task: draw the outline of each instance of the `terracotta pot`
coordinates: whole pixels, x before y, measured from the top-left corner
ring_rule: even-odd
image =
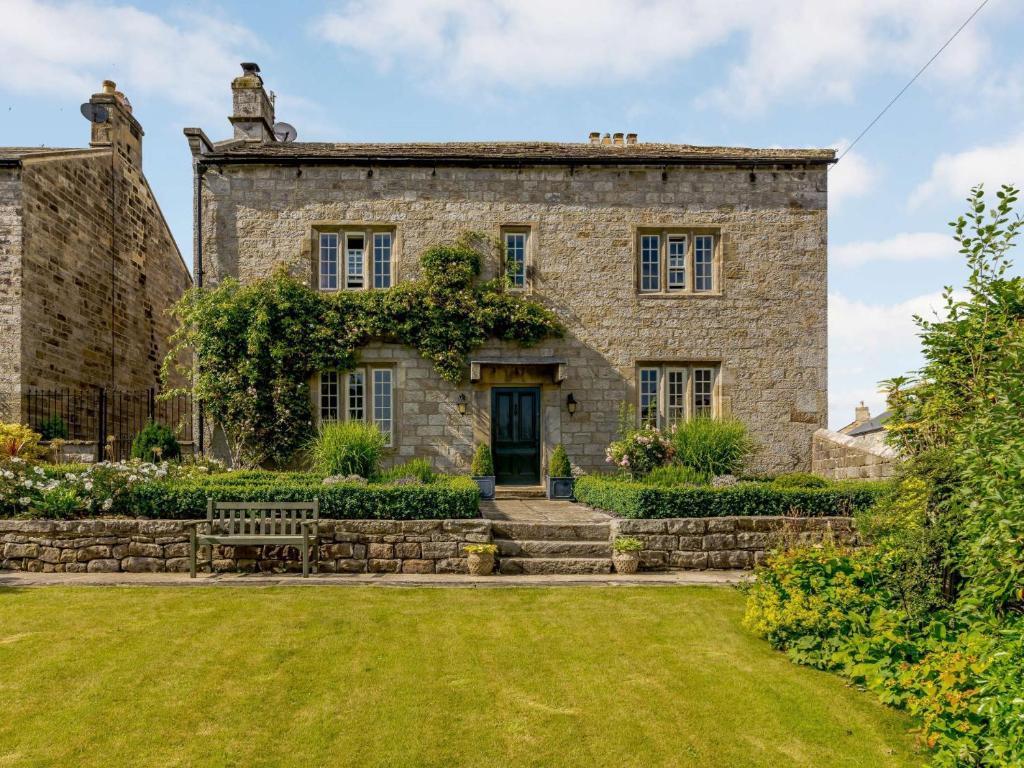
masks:
[[[614,552],[612,556],[613,561],[616,572],[620,574],[635,574],[638,570],[640,562],[639,554],[635,552]]]
[[[495,561],[495,555],[491,553],[468,553],[467,558],[468,570],[471,575],[478,576],[487,576],[493,573]]]

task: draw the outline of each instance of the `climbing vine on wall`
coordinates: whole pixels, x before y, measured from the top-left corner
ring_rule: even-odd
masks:
[[[280,270],[267,278],[245,285],[229,278],[213,289],[191,289],[172,310],[180,323],[164,365],[165,380],[178,369],[191,381],[193,397],[204,404],[207,415],[223,428],[237,466],[257,466],[269,461],[280,464],[289,462],[306,440],[314,424],[308,382],[319,371],[330,369],[349,370],[357,364],[358,350],[372,340],[400,343],[419,351],[445,380],[457,385],[465,374],[467,355],[492,337],[528,346],[564,332],[553,311],[507,290],[506,280],[479,281],[481,252],[470,235],[453,244],[432,247],[421,257],[422,277],[385,290],[321,293]],[[179,359],[193,359],[192,368],[179,369]]]

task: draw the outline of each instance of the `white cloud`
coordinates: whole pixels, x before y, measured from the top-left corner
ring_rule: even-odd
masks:
[[[854,406],[863,399],[875,415],[884,407],[884,396],[878,386],[879,381],[917,369],[922,363],[917,327],[913,320],[915,314],[932,320],[945,304],[941,293],[930,293],[893,304],[875,304],[850,298],[832,292],[829,296],[829,399],[830,425],[835,428],[851,421]]]
[[[179,14],[170,20],[130,5],[84,0],[80,2],[46,2],[42,0],[3,0],[0,47],[4,52],[4,65],[0,69],[0,88],[11,91],[49,93],[68,98],[84,98],[100,89],[102,79],[113,79],[128,96],[155,94],[171,103],[197,111],[201,117],[224,116],[229,103],[228,84],[238,71],[238,62],[250,58],[238,52],[258,45],[254,35],[243,27],[206,16]]]
[[[900,262],[923,261],[935,261],[951,259],[957,255],[958,248],[951,235],[926,232],[902,233],[883,240],[852,242],[830,248],[830,254],[836,264],[846,267],[855,267],[878,261]]]
[[[438,86],[485,89],[572,85],[635,80],[664,72],[667,67],[694,59],[738,38],[741,52],[723,84],[710,84],[703,100],[739,112],[757,110],[782,97],[797,94],[803,99],[848,99],[861,78],[878,73],[910,73],[924,62],[966,17],[975,0],[871,0],[720,0],[714,4],[699,0],[559,0],[359,0],[347,0],[315,22],[313,32],[343,48],[369,57],[385,69],[401,63]],[[968,27],[933,66],[932,75],[953,81],[971,77],[988,55],[980,19]]]
[[[980,146],[959,153],[943,154],[934,162],[929,178],[915,189],[910,198],[910,207],[917,207],[935,199],[965,198],[972,186],[983,182],[990,193],[994,193],[1002,183],[1012,183],[1019,187],[1024,184],[1024,133],[1002,143]]]
[[[829,210],[834,213],[845,201],[853,198],[862,197],[871,191],[880,176],[879,169],[856,151],[851,151],[843,157],[841,161],[831,167],[828,176]],[[849,140],[843,139],[834,144],[838,157],[849,147]]]

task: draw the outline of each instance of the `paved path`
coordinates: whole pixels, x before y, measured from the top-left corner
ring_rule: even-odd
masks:
[[[334,574],[301,578],[298,574],[272,575],[221,573],[190,579],[187,574],[119,573],[76,574],[62,573],[33,573],[17,571],[0,571],[0,595],[7,589],[53,586],[69,586],[252,587],[370,586],[389,587],[501,588],[579,586],[601,587],[670,586],[722,586],[739,584],[752,578],[749,571],[678,571],[658,573],[643,573],[629,576],[601,574],[589,575],[529,575],[477,577],[459,574],[418,575],[408,574]]]
[[[532,522],[564,523],[568,524],[579,523],[602,523],[610,521],[612,516],[581,504],[568,501],[557,501],[524,499],[522,500],[505,500],[481,501],[480,506],[481,516],[492,520]]]

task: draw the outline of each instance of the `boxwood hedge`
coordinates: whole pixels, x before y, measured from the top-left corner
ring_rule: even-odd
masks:
[[[308,501],[320,499],[320,517],[340,519],[449,519],[478,517],[479,492],[476,483],[468,477],[441,478],[427,485],[342,484],[324,485],[316,480],[293,476],[280,479],[249,478],[245,483],[230,475],[218,475],[196,480],[140,483],[131,487],[118,504],[118,513],[134,517],[169,519],[201,518],[206,516],[207,499],[250,502],[267,501]]]
[[[679,518],[731,516],[800,516],[804,517],[849,516],[873,505],[888,488],[888,483],[872,481],[850,481],[833,483],[824,488],[780,488],[761,483],[744,482],[719,488],[691,486],[677,487],[660,487],[608,476],[590,475],[579,478],[575,485],[575,495],[578,501],[629,518]]]

